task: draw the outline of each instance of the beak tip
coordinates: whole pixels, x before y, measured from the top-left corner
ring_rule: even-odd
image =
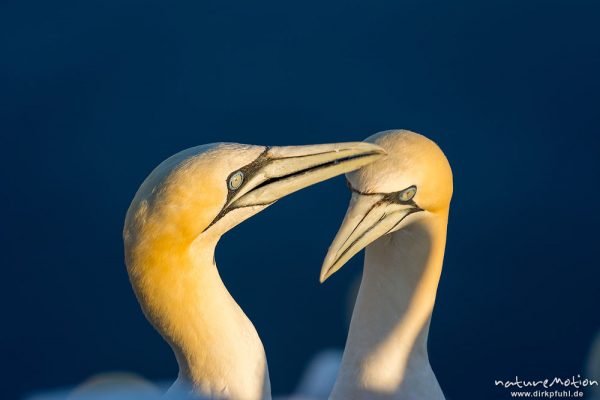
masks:
[[[322,285],[332,274],[331,267],[326,267],[328,268],[323,267],[321,271],[320,277],[319,280]]]

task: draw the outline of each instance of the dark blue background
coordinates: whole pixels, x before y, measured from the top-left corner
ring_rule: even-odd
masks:
[[[77,383],[93,373],[115,369],[135,371],[151,379],[174,379],[178,367],[168,347],[143,317],[129,285],[123,262],[121,232],[124,214],[135,191],[150,170],[168,156],[189,146],[218,141],[276,145],[359,140],[382,129],[408,128],[431,137],[444,149],[454,169],[455,183],[446,260],[430,334],[430,354],[434,369],[447,396],[456,399],[506,398],[493,384],[493,379],[581,374],[587,348],[600,323],[599,207],[600,157],[600,11],[597,1],[495,1],[268,2],[44,1],[14,1],[0,4],[1,243],[2,321],[0,336],[3,398],[14,398],[29,390]],[[224,236],[216,254],[226,285],[257,327],[267,350],[274,394],[292,391],[309,357],[325,346],[343,346],[345,338],[344,304],[348,287],[360,271],[361,255],[323,286],[318,284],[319,266],[344,214],[349,196],[340,177],[286,198]]]

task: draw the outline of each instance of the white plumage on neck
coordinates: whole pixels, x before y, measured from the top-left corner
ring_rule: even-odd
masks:
[[[363,276],[352,318],[339,376],[330,399],[422,399],[435,400],[445,399],[429,363],[427,348],[427,342],[430,319],[434,304],[437,287],[442,267],[446,235],[447,216],[427,216],[398,231],[380,238],[366,248]]]

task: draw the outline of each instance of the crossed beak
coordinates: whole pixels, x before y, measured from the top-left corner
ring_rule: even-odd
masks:
[[[402,223],[407,216],[413,213],[423,211],[413,202],[399,202],[394,198],[394,194],[369,194],[353,192],[349,207],[341,226],[328,251],[321,269],[320,282],[323,282],[337,271],[358,252],[377,239],[391,232],[402,228]]]

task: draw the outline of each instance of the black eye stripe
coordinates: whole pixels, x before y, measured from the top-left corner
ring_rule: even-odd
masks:
[[[225,181],[225,184],[228,190],[227,198],[224,205],[228,204],[238,191],[246,185],[250,177],[266,163],[270,160],[267,154],[270,150],[270,146],[265,146],[265,149],[255,160],[239,169],[229,174]],[[232,189],[229,184],[231,178],[240,172],[244,178],[239,187]],[[203,232],[207,230],[231,210],[224,206],[212,222],[205,228]]]
[[[378,195],[384,197],[379,201],[384,201],[392,203],[407,204],[416,206],[416,203],[413,201],[414,195],[410,199],[406,201],[402,201],[400,198],[400,194],[411,189],[415,189],[415,193],[416,195],[417,185],[412,185],[402,190],[396,192],[386,193],[377,193],[379,192],[372,193],[362,192],[356,189],[352,186],[347,179],[346,182],[351,192],[353,192],[365,196],[374,196]]]
[[[239,189],[241,189],[247,182],[252,175],[266,163],[269,159],[267,154],[271,147],[267,146],[266,145],[265,149],[255,160],[239,169],[229,174],[225,181],[229,191],[227,196],[226,205]],[[235,175],[241,173],[244,178],[243,182],[237,188],[233,189],[229,186],[230,179]]]

